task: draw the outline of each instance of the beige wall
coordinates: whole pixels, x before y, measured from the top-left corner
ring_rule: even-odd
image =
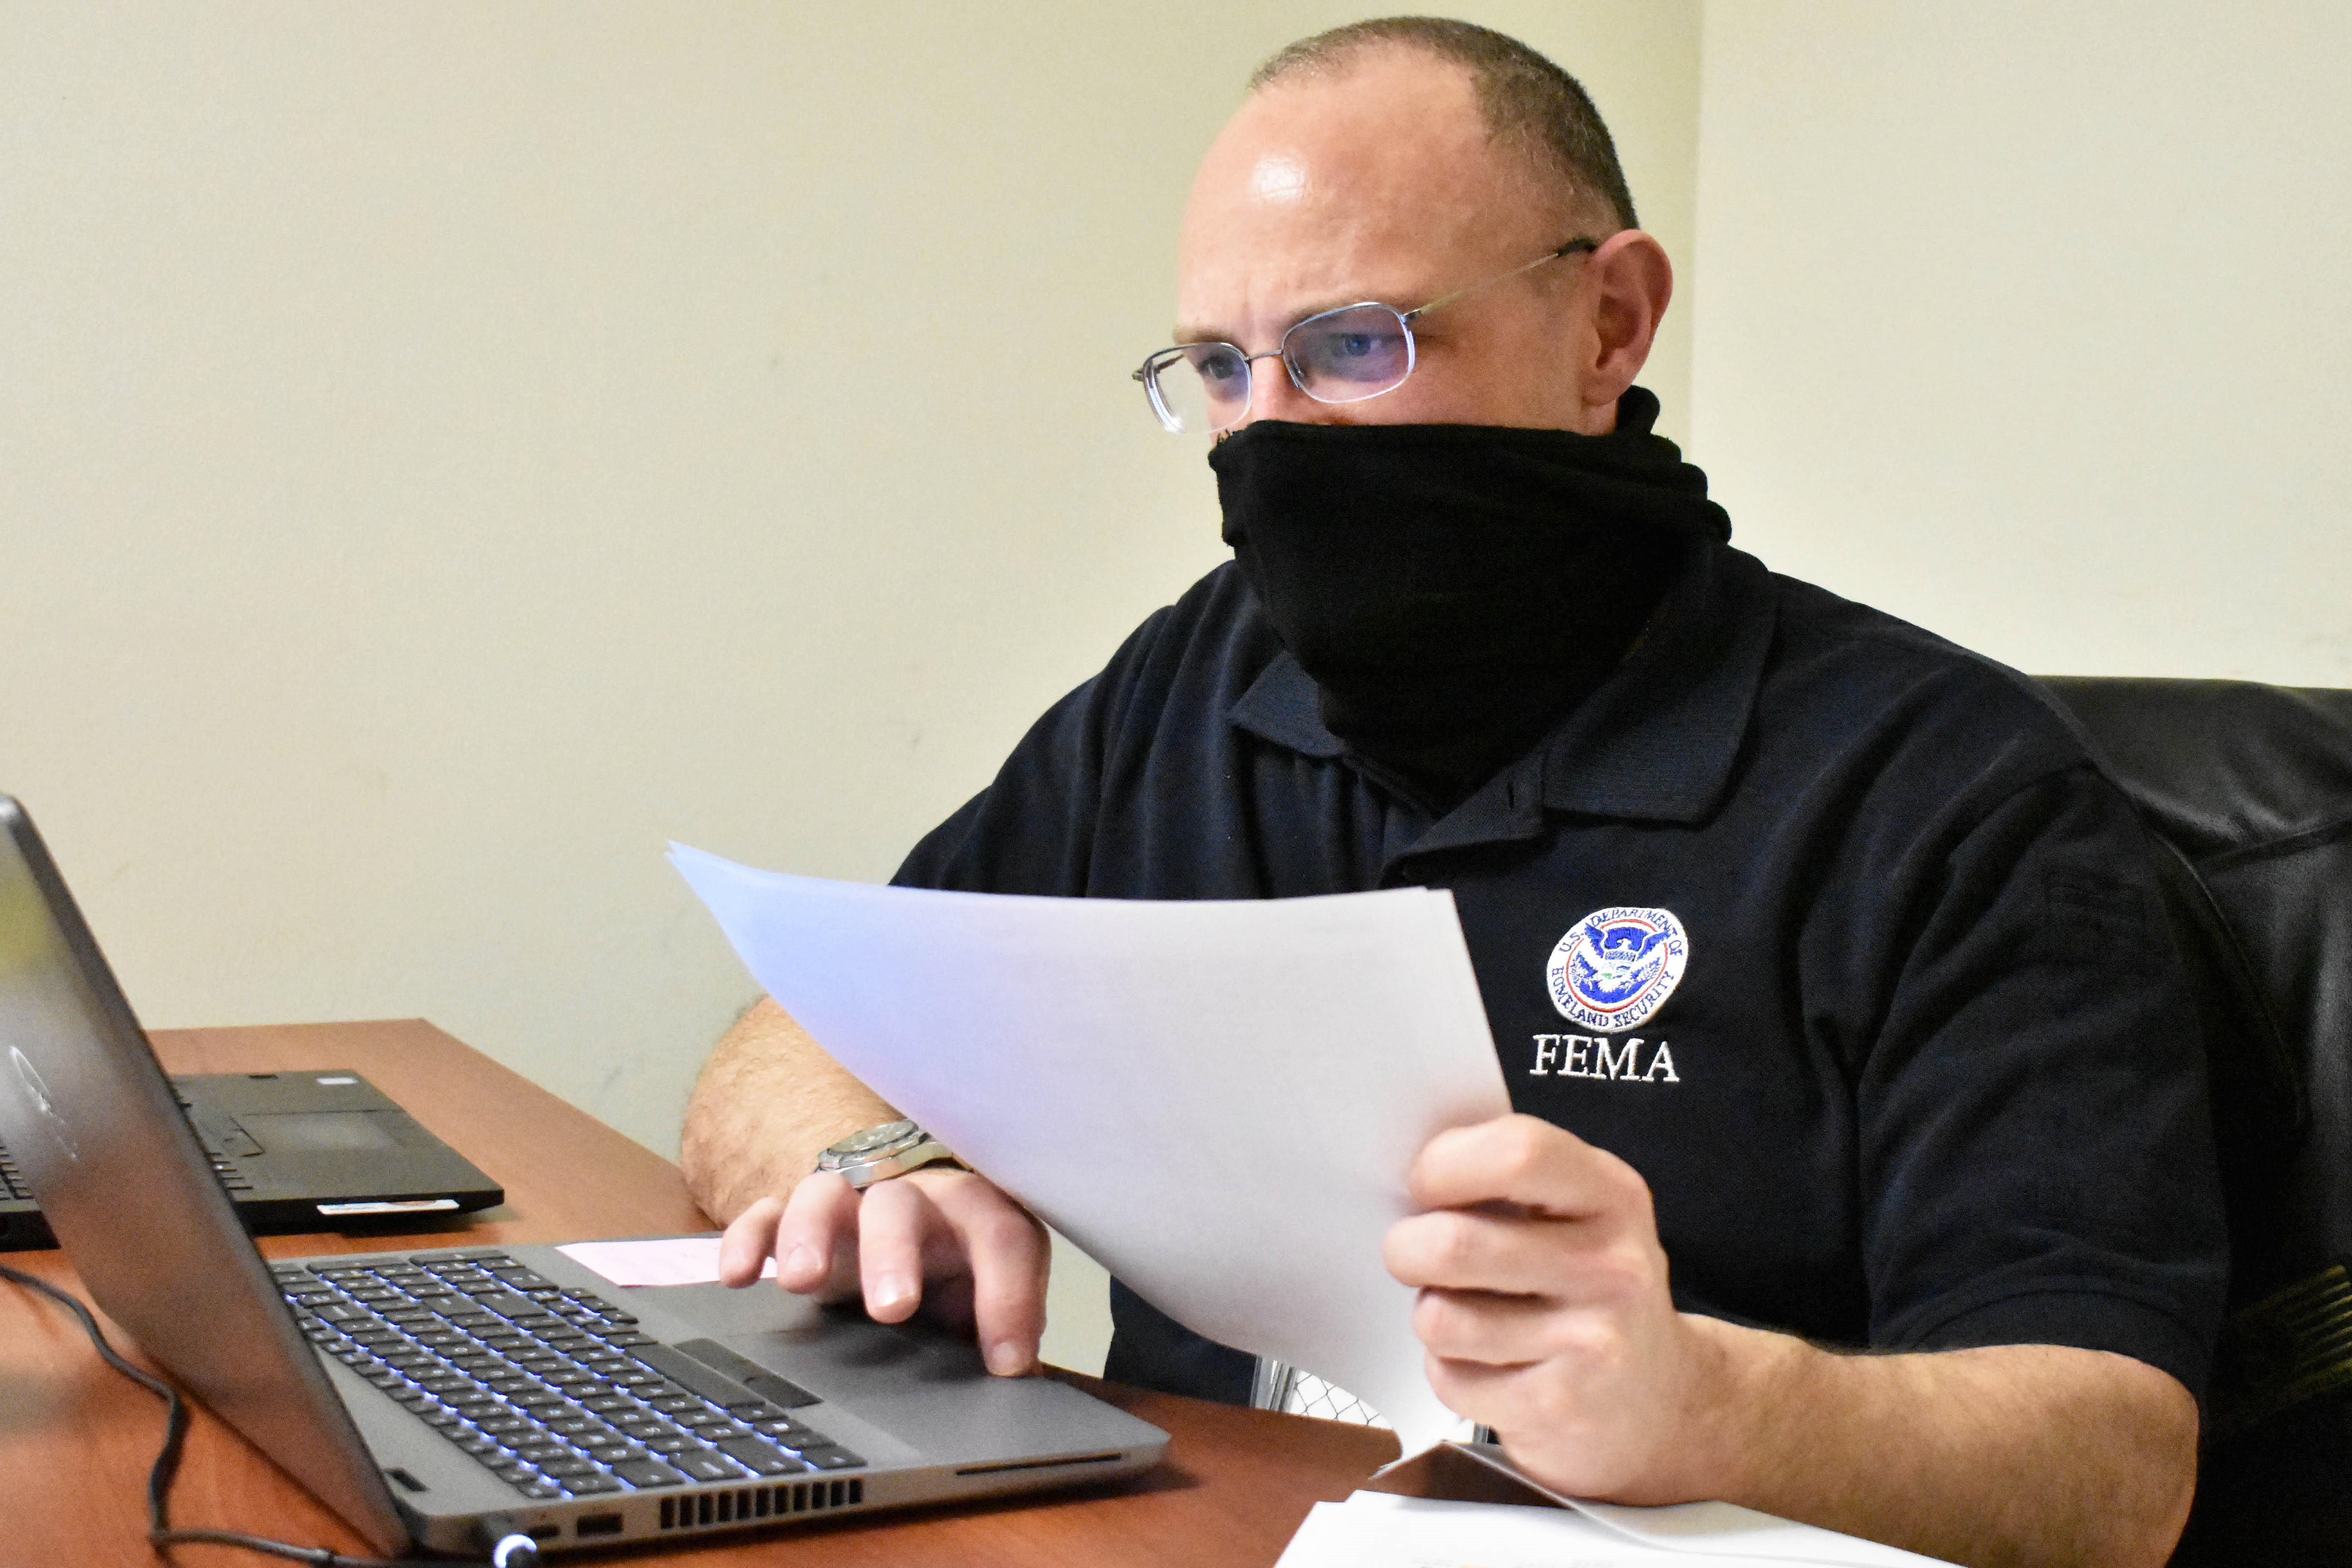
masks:
[[[1738,0],[1705,11],[1694,444],[1748,545],[1769,561],[2036,672],[2245,676],[2288,683],[2352,686],[2352,393],[2347,256],[2352,256],[2352,9],[2333,4],[2007,0],[1963,5],[1852,0]]]
[[[1029,719],[1220,553],[1206,470],[1143,417],[1125,372],[1166,333],[1173,224],[1189,169],[1257,57],[1357,8],[1300,0],[1094,6],[0,4],[0,785],[31,803],[146,1019],[158,1025],[424,1013],[656,1148],[669,1149],[693,1065],[752,987],[658,859],[666,837],[803,872],[873,879],[988,774]],[[1460,6],[1579,69],[1615,127],[1644,216],[1683,266],[1685,293],[1650,380],[1760,555],[2032,669],[2222,674],[2352,685],[2347,363],[2352,22],[2339,6],[1747,1],[1521,3]],[[1099,1277],[1072,1271],[1055,1306],[1057,1354],[1082,1364],[1099,1344]]]
[[[1029,720],[1222,553],[1206,467],[1151,425],[1126,373],[1169,330],[1173,225],[1192,164],[1265,52],[1360,10],[1298,0],[1100,5],[0,4],[0,782],[36,812],[144,1019],[155,1025],[423,1014],[665,1152],[696,1063],[753,987],[659,857],[670,836],[770,866],[871,879],[988,776]],[[1696,150],[1697,5],[1520,2],[1463,5],[1580,69],[1615,126],[1649,225],[1687,254]],[[1055,1306],[1060,1355],[1099,1354],[1099,1278],[1076,1275]],[[1677,324],[1652,379],[1684,429],[1690,345]]]

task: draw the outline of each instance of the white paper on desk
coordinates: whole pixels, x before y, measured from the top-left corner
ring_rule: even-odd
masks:
[[[1279,1559],[1276,1568],[1790,1568],[1791,1563],[1843,1568],[1849,1565],[1902,1564],[1909,1568],[1948,1568],[1911,1553],[1778,1520],[1721,1532],[1704,1528],[1685,1531],[1671,1543],[1644,1543],[1578,1511],[1547,1506],[1460,1502],[1358,1491],[1343,1503],[1317,1503]]]
[[[1654,1507],[1638,1507],[1563,1499],[1578,1512],[1663,1552],[1692,1554],[1710,1563],[1727,1557],[1741,1563],[1836,1565],[1840,1568],[1948,1568],[1938,1560],[1853,1536],[1780,1518],[1726,1502],[1707,1501]]]
[[[1429,1388],[1409,1319],[1414,1294],[1387,1274],[1379,1249],[1387,1227],[1409,1211],[1403,1179],[1412,1156],[1434,1132],[1506,1113],[1508,1099],[1450,893],[1423,889],[1255,902],[1157,902],[1023,897],[887,888],[762,873],[675,844],[671,860],[711,910],[754,976],[842,1064],[1179,1322],[1217,1341],[1308,1369],[1365,1399],[1395,1427],[1408,1453],[1459,1425]]]
[[[1568,1511],[1551,1507],[1454,1502],[1358,1492],[1344,1503],[1317,1502],[1279,1558],[1275,1568],[1658,1568],[1658,1553]]]
[[[1490,1444],[1450,1444],[1388,1465],[1348,1500],[1349,1509],[1363,1510],[1439,1498],[1454,1508],[1497,1507],[1504,1515],[1517,1514],[1526,1504],[1543,1511],[1567,1511],[1594,1529],[1642,1548],[1644,1562],[1672,1560],[1680,1553],[1684,1562],[1833,1565],[1837,1568],[1936,1568],[1939,1560],[1717,1500],[1643,1507],[1593,1501],[1557,1491],[1526,1474],[1503,1449]],[[1481,1467],[1506,1479],[1525,1503],[1467,1503],[1451,1500],[1457,1495],[1493,1496],[1489,1489],[1472,1482]]]

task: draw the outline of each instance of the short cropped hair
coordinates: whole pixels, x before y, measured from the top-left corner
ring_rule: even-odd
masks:
[[[1291,44],[1261,64],[1249,81],[1252,92],[1294,75],[1337,74],[1366,51],[1385,45],[1412,48],[1466,68],[1490,139],[1527,158],[1540,177],[1563,188],[1571,208],[1603,207],[1622,228],[1637,226],[1635,212],[1609,131],[1588,94],[1574,78],[1539,53],[1507,35],[1464,21],[1423,16],[1399,16],[1350,23]]]

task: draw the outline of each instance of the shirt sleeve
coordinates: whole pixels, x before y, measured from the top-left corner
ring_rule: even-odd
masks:
[[[1103,671],[1066,695],[1032,726],[990,784],[915,845],[892,879],[894,885],[955,891],[1071,896],[1087,894],[1101,800],[1106,756],[1172,611],[1162,609],[1133,632]]]
[[[1927,866],[1886,884],[1913,890],[1873,911],[1899,961],[1885,1016],[1855,1077],[1873,1343],[1895,1350],[2038,1342],[2117,1352],[2157,1366],[2201,1392],[2226,1291],[2227,1251],[2207,1097],[2203,1050],[2145,832],[2120,795],[2086,763],[2041,779],[2008,795]]]

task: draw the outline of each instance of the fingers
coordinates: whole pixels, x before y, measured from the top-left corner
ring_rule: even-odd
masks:
[[[856,1242],[857,1197],[838,1176],[827,1176],[802,1181],[789,1201],[769,1196],[755,1202],[722,1232],[719,1259],[719,1281],[739,1289],[759,1279],[765,1260],[772,1256],[777,1260],[777,1281],[782,1288],[830,1301],[855,1293],[858,1284]]]
[[[776,1251],[776,1228],[784,1209],[783,1202],[772,1197],[758,1200],[727,1227],[722,1234],[719,1255],[720,1281],[734,1289],[749,1285],[760,1277],[765,1260]]]
[[[970,1318],[991,1371],[1008,1375],[1033,1371],[1045,1322],[1045,1299],[1049,1257],[1043,1228],[998,1187],[971,1172],[917,1172],[867,1188],[860,1234],[867,1312],[882,1321],[899,1321],[915,1309],[928,1278],[935,1297],[947,1286],[950,1299],[940,1304],[951,1316]]]
[[[1671,1311],[1666,1260],[1656,1238],[1648,1191],[1630,1166],[1562,1131],[1521,1115],[1440,1134],[1424,1147],[1409,1178],[1414,1198],[1432,1207],[1392,1226],[1383,1240],[1383,1260],[1395,1279],[1418,1290],[1413,1327],[1431,1355],[1447,1363],[1497,1368],[1551,1363],[1586,1368],[1615,1364],[1638,1326]]]
[[[860,1192],[834,1174],[814,1175],[799,1183],[788,1201],[762,1198],[730,1224],[721,1240],[719,1265],[722,1281],[737,1286],[756,1280],[765,1257],[776,1256],[780,1286],[834,1301],[862,1293],[868,1314],[883,1322],[903,1322],[921,1307],[928,1316],[974,1329],[991,1372],[1011,1375],[1034,1370],[1045,1322],[1045,1299],[1050,1259],[1045,1232],[1034,1217],[985,1178],[964,1171],[920,1171],[874,1184]]]
[[[1643,1226],[1601,1219],[1564,1220],[1454,1208],[1412,1216],[1393,1224],[1382,1240],[1382,1260],[1393,1277],[1414,1288],[1524,1295],[1603,1302],[1633,1298],[1662,1281],[1665,1262],[1651,1231]]]
[[[1424,1373],[1433,1391],[1447,1407],[1461,1415],[1499,1430],[1517,1425],[1507,1416],[1524,1401],[1532,1363],[1489,1363],[1475,1359],[1446,1358],[1431,1350],[1424,1355]]]
[[[1565,1309],[1545,1298],[1423,1290],[1417,1298],[1412,1320],[1414,1331],[1429,1354],[1448,1362],[1499,1368],[1528,1365],[1565,1357],[1585,1364],[1607,1364],[1620,1350],[1620,1314],[1589,1309]]]
[[[1484,1205],[1501,1205],[1555,1218],[1649,1216],[1648,1187],[1625,1162],[1538,1118],[1514,1114],[1438,1134],[1424,1145],[1408,1173],[1408,1189],[1414,1204],[1423,1209],[1454,1209]]]
[[[1522,1114],[1438,1134],[1423,1147],[1408,1175],[1410,1196],[1424,1211],[1397,1222],[1383,1240],[1383,1260],[1396,1279],[1417,1288],[1536,1296],[1580,1301],[1627,1301],[1663,1284],[1664,1271],[1648,1188],[1629,1165],[1562,1130]]]
[[[807,1176],[794,1188],[776,1224],[772,1250],[778,1264],[778,1283],[786,1290],[832,1301],[856,1293],[859,1283],[858,1251],[861,1205],[858,1194],[839,1176],[827,1173]]]
[[[1574,1398],[1573,1385],[1563,1386],[1549,1375],[1554,1370],[1544,1363],[1491,1364],[1476,1360],[1447,1359],[1431,1351],[1424,1355],[1424,1374],[1433,1391],[1446,1407],[1498,1433],[1508,1446],[1528,1431],[1542,1431],[1556,1441],[1584,1445],[1606,1453],[1611,1444],[1601,1424]]]
[[[1690,1437],[1694,1393],[1705,1374],[1698,1343],[1674,1305],[1647,1186],[1625,1162],[1550,1125],[1517,1114],[1438,1134],[1423,1148],[1408,1177],[1419,1212],[1395,1223],[1383,1239],[1383,1258],[1392,1275],[1418,1291],[1412,1319],[1432,1388],[1448,1407],[1494,1427],[1518,1460],[1570,1490],[1611,1497],[1650,1474]]]
[[[1000,1375],[1016,1375],[1034,1370],[1045,1320],[1045,1302],[1050,1257],[1044,1227],[992,1185],[977,1179],[954,1186],[938,1196],[941,1210],[961,1238],[971,1272],[971,1308],[975,1330],[989,1370]]]
[[[926,1243],[936,1212],[921,1187],[902,1177],[877,1181],[853,1198],[858,1205],[855,1224],[860,1260],[859,1270],[866,1312],[878,1322],[903,1322],[921,1304]]]

